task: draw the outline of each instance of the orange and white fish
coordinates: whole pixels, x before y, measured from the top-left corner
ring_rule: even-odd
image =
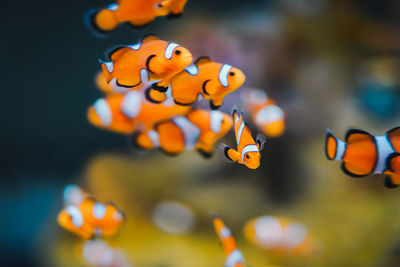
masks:
[[[227,133],[231,128],[233,123],[232,120],[228,114],[218,111],[214,111],[195,109],[185,116],[175,117],[168,121],[162,122],[156,125],[154,130],[135,134],[132,138],[133,144],[141,148],[148,149],[161,148],[161,150],[169,154],[175,154],[196,149],[205,157],[210,157],[213,152],[215,143]]]
[[[125,216],[123,212],[110,202],[103,204],[89,197],[78,205],[70,205],[64,208],[59,214],[57,219],[60,226],[69,231],[72,232],[85,239],[90,239],[94,237],[108,237],[114,235],[120,228],[125,220]]]
[[[237,150],[233,149],[228,146],[224,145],[224,153],[226,158],[232,161],[237,163],[242,164],[251,169],[256,169],[260,166],[260,162],[261,156],[260,152],[263,148],[265,143],[265,139],[262,135],[258,134],[256,141],[252,138],[251,132],[247,124],[244,122],[243,113],[239,115],[236,109],[235,109],[232,114],[234,122],[234,129],[237,147]]]
[[[283,134],[285,130],[285,117],[284,113],[280,107],[276,105],[275,101],[270,98],[265,91],[258,89],[254,90],[246,90],[244,93],[244,99],[245,109],[249,114],[250,112],[253,123],[267,136],[272,137],[277,137]]]
[[[302,255],[310,255],[316,251],[316,240],[308,231],[305,226],[299,223],[293,222],[288,219],[270,216],[261,216],[248,221],[243,229],[246,239],[260,248],[278,253]]]
[[[352,129],[347,132],[344,142],[338,139],[328,130],[326,135],[325,152],[326,156],[329,160],[342,161],[341,169],[348,175],[354,177],[361,177],[373,174],[387,174],[385,181],[385,186],[391,188],[397,187],[400,183],[400,127],[389,130],[385,135],[375,136],[365,131],[356,129]]]
[[[156,123],[170,119],[177,116],[186,115],[192,108],[176,105],[171,99],[161,104],[154,104],[147,101],[141,91],[130,91],[125,94],[109,94],[104,98],[98,99],[88,110],[87,116],[90,123],[97,127],[123,134],[131,134],[135,131],[141,130],[146,131],[152,130]]]
[[[134,45],[126,46],[119,46],[111,50],[108,54],[108,61],[101,62],[103,73],[111,92],[118,93],[124,93],[131,90],[147,89],[148,87],[152,86],[158,90],[165,91],[167,90],[171,78],[192,63],[192,55],[187,49],[175,43],[161,40],[156,35],[147,35],[140,41]]]
[[[178,18],[183,12],[187,0],[116,0],[116,3],[108,5],[105,9],[93,9],[89,10],[85,17],[85,24],[94,35],[98,37],[105,37],[121,23],[127,22],[134,28],[141,28],[146,26],[152,22],[156,17],[168,15],[168,18]]]
[[[245,76],[242,71],[227,64],[225,64],[214,62],[208,57],[201,57],[193,64],[173,77],[170,81],[169,91],[176,104],[183,105],[191,105],[196,102],[196,101],[200,95],[205,99],[210,99],[210,105],[213,110],[217,109],[222,105],[225,96],[239,88],[245,82]],[[161,91],[153,87],[147,95],[150,101],[159,102],[165,101],[167,95]]]
[[[243,256],[241,252],[237,247],[235,239],[232,234],[230,230],[224,223],[218,215],[212,214],[213,222],[215,230],[222,244],[222,246],[226,259],[224,266],[227,267],[244,267],[244,260]]]

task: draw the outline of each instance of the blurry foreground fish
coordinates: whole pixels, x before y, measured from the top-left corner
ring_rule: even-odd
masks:
[[[109,94],[104,98],[98,99],[88,110],[87,116],[90,123],[97,127],[123,134],[131,134],[135,131],[148,131],[152,130],[155,124],[168,119],[186,114],[190,111],[191,107],[185,107],[174,104],[172,100],[169,100],[161,104],[154,104],[147,101],[141,91],[131,91],[124,94]]]
[[[137,146],[144,149],[149,149],[160,148],[165,152],[169,154],[177,154],[182,152],[197,149],[203,156],[208,157],[212,155],[215,143],[227,133],[231,128],[233,123],[232,120],[228,114],[218,111],[214,111],[195,109],[185,116],[176,117],[168,121],[157,124],[154,130],[135,134],[132,138],[132,142]]]
[[[72,232],[85,239],[90,239],[94,237],[108,237],[114,235],[121,227],[125,219],[124,213],[116,207],[113,203],[109,202],[104,204],[97,201],[90,197],[86,197],[78,206],[70,205],[64,208],[59,214],[57,219],[60,226],[69,231]]]
[[[388,174],[384,183],[386,187],[391,188],[397,187],[400,183],[400,153],[400,127],[389,130],[385,135],[375,136],[365,131],[356,129],[352,129],[347,132],[344,142],[338,139],[328,129],[326,136],[325,151],[326,157],[330,160],[342,161],[341,169],[347,174],[352,177],[361,177],[373,174]]]
[[[200,95],[205,99],[210,99],[210,105],[213,110],[218,109],[222,104],[225,96],[237,89],[245,82],[245,76],[242,71],[227,64],[225,64],[214,62],[208,57],[200,57],[195,63],[173,77],[170,82],[170,93],[176,104],[183,105],[191,105],[195,103]],[[149,101],[158,102],[166,101],[167,95],[164,91],[153,87],[147,94]]]
[[[168,15],[168,18],[178,18],[183,12],[187,0],[116,0],[116,3],[108,5],[105,9],[93,9],[89,10],[85,17],[85,24],[94,35],[98,37],[105,37],[121,23],[127,22],[134,28],[141,28],[146,26],[152,22],[156,17]]]
[[[284,114],[282,110],[272,99],[268,97],[267,93],[262,90],[259,89],[255,90],[245,90],[244,95],[245,108],[247,112],[251,114],[252,121],[258,128],[261,131],[268,137],[277,137],[283,134],[285,130],[285,118]]]
[[[241,252],[237,247],[235,239],[232,234],[229,228],[227,228],[222,220],[217,214],[212,214],[213,222],[215,230],[222,244],[222,246],[226,259],[224,267],[240,267],[244,266],[244,260],[243,256]]]
[[[126,46],[119,46],[113,49],[107,54],[108,62],[102,62],[102,68],[104,76],[109,88],[109,92],[120,93],[124,93],[130,90],[146,89],[151,86],[159,90],[167,90],[171,78],[176,74],[188,66],[192,61],[192,55],[187,49],[175,43],[161,40],[156,36],[151,34],[144,36],[137,44]]]
[[[316,251],[315,242],[314,238],[310,235],[305,227],[301,224],[289,221],[289,220],[282,218],[270,216],[261,216],[251,220],[244,226],[244,235],[249,241],[261,248],[269,251],[282,254],[303,255],[303,256],[310,255]]]
[[[249,128],[244,122],[243,113],[239,114],[235,108],[232,115],[234,120],[234,129],[237,147],[237,150],[233,149],[228,146],[224,145],[224,153],[226,158],[232,161],[237,163],[242,164],[251,169],[256,169],[260,166],[260,162],[261,156],[260,152],[263,148],[265,143],[265,139],[262,135],[258,134],[256,141],[254,141]]]

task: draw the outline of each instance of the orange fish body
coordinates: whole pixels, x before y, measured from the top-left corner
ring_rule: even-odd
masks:
[[[282,218],[270,216],[262,216],[251,220],[244,226],[244,235],[250,242],[266,250],[281,254],[304,255],[310,255],[316,251],[315,240],[308,232],[306,228],[301,224]]]
[[[233,112],[234,128],[237,147],[237,150],[231,148],[227,146],[225,147],[224,152],[225,156],[230,160],[246,166],[251,169],[256,169],[260,166],[260,162],[261,156],[260,152],[263,147],[264,141],[258,137],[256,141],[252,138],[251,132],[248,126],[244,123],[243,113],[239,114],[235,109]]]
[[[109,61],[102,62],[102,69],[107,83],[109,87],[109,91],[116,93],[124,93],[131,90],[147,89],[148,87],[152,86],[158,90],[167,91],[171,77],[180,72],[192,62],[192,55],[187,49],[177,44],[161,40],[154,35],[147,35],[142,40],[135,44],[130,46],[120,46],[111,51],[108,55]]]
[[[325,147],[325,151],[326,157],[330,160],[342,161],[342,170],[348,175],[354,177],[361,177],[373,174],[387,174],[384,185],[390,188],[397,187],[400,183],[400,126],[387,132],[385,135],[377,136],[372,135],[362,130],[352,129],[348,131],[344,142],[338,139],[329,131],[327,131]]]
[[[175,105],[172,100],[167,101],[161,104],[155,104],[147,102],[142,92],[138,91],[131,91],[125,94],[109,94],[104,98],[97,100],[88,110],[88,114],[87,116],[90,123],[98,127],[123,134],[130,134],[138,130],[142,130],[147,131],[152,130],[155,124],[161,121],[167,120],[174,117],[187,114],[192,108]]]
[[[266,136],[273,137],[277,137],[283,134],[285,130],[285,119],[284,114],[281,108],[262,90],[251,90],[244,93],[246,110],[251,114],[252,121]]]
[[[208,157],[212,155],[215,143],[227,133],[232,126],[232,119],[225,113],[218,111],[210,111],[197,109],[184,116],[176,117],[168,121],[160,123],[156,126],[154,131],[143,132],[133,137],[136,145],[142,148],[151,149],[159,147],[165,152],[171,154],[175,154],[183,152],[184,150],[188,151],[196,149],[205,156]]]
[[[215,230],[222,244],[222,246],[226,259],[224,266],[227,267],[244,267],[244,259],[242,254],[237,247],[236,242],[229,229],[225,225],[223,221],[217,215],[213,215],[213,222]]]
[[[72,232],[85,239],[89,239],[95,236],[99,236],[108,237],[114,235],[120,228],[124,220],[124,214],[110,202],[105,204],[98,202],[91,198],[87,198],[77,206],[71,205],[67,207],[58,214],[58,221],[59,225],[69,231]]]
[[[182,14],[185,5],[188,0],[117,0],[117,3],[112,4],[103,9],[91,9],[86,16],[85,19],[86,24],[94,35],[101,37],[105,37],[108,33],[116,28],[120,23],[127,22],[135,28],[140,28],[146,26],[153,21],[156,17],[169,15],[169,18],[175,18]]]
[[[190,105],[196,102],[199,95],[206,99],[210,99],[210,105],[212,109],[217,109],[222,105],[224,97],[228,94],[239,88],[245,81],[245,76],[242,71],[227,64],[223,64],[214,62],[208,57],[201,57],[193,64],[173,77],[170,82],[170,88],[172,97],[177,104],[184,105]],[[150,99],[155,102],[161,102],[166,99],[166,95],[152,89],[148,95]]]

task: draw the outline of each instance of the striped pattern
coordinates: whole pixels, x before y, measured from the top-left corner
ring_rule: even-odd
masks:
[[[386,134],[381,136],[375,136],[375,140],[378,153],[377,157],[379,158],[375,167],[374,173],[382,173],[385,171],[386,167],[386,160],[389,155],[395,152]]]
[[[227,64],[224,64],[221,68],[219,74],[219,80],[224,87],[228,87],[229,86],[228,77],[229,72],[232,68],[233,67]]]
[[[172,119],[172,122],[180,128],[184,136],[185,142],[185,149],[188,150],[192,150],[194,149],[199,137],[201,133],[201,130],[195,125],[189,121],[186,117],[180,116],[181,117],[176,117]]]

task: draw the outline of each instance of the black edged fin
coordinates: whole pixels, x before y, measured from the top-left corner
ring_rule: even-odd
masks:
[[[210,101],[210,108],[213,110],[217,110],[222,106],[218,105],[215,105],[211,99]]]
[[[136,30],[140,30],[145,28],[149,26],[152,22],[147,23],[140,25],[136,25],[130,22],[128,22],[128,26],[132,29]]]
[[[224,144],[221,144],[220,146],[223,151],[225,158],[232,162],[234,161],[229,157],[229,156],[228,152],[231,148],[228,146]]]
[[[392,180],[391,180],[390,176],[387,176],[384,181],[384,186],[387,188],[394,189],[392,188],[396,188],[400,185],[397,185],[393,184]]]
[[[393,128],[388,131],[387,130],[387,134],[392,136],[395,135],[400,135],[400,127],[396,127],[394,128]]]
[[[150,93],[152,89],[152,87],[148,87],[150,88],[146,89],[145,93],[145,97],[147,101],[152,102],[150,103],[159,104],[163,102],[161,101],[157,101],[152,98],[150,94]]]
[[[150,67],[151,58],[152,59],[157,56],[154,54],[153,54],[149,56],[148,57],[146,60],[146,68],[150,73],[155,74],[150,68]]]
[[[206,159],[208,159],[212,157],[213,155],[213,153],[207,152],[202,149],[198,149],[197,151]]]
[[[234,107],[232,111],[232,119],[235,120],[235,113],[238,117],[239,115],[238,111],[236,107]]]
[[[151,88],[160,92],[163,93],[167,92],[169,87],[158,86],[155,82],[154,84],[152,84]]]
[[[327,129],[326,132],[325,142],[325,146],[324,151],[325,149],[325,155],[328,160],[332,160],[335,159],[337,152],[337,147],[338,141],[337,139],[329,129]],[[332,158],[331,156],[330,158],[328,151],[328,142],[330,138],[334,138],[332,139],[335,140],[336,143],[335,148],[336,146],[335,153]]]
[[[131,139],[130,137],[132,147],[136,148],[137,149],[143,150],[143,148],[138,144],[137,139],[140,133],[140,131],[138,131],[134,132],[131,136]]]
[[[400,156],[400,153],[394,152],[395,153],[391,153],[386,159],[386,169],[392,172],[395,172],[395,170],[393,170],[392,164],[392,160],[395,158]]]
[[[140,42],[141,41],[142,43],[143,44],[150,41],[160,40],[158,36],[156,34],[150,33],[145,35],[141,38]]]
[[[96,22],[96,15],[101,11],[100,9],[92,8],[84,15],[84,23],[85,25],[94,36],[98,38],[105,38],[109,36],[111,31],[107,31],[99,28]]]
[[[204,94],[209,96],[210,94],[207,92],[206,87],[207,83],[211,80],[209,79],[205,81],[204,82],[202,86],[202,89]]]
[[[197,66],[201,65],[202,64],[212,62],[211,58],[207,56],[202,56],[198,58],[197,58],[195,62],[193,63]]]
[[[355,174],[353,173],[348,170],[347,169],[345,165],[347,163],[343,162],[342,161],[341,167],[342,171],[347,175],[354,178],[359,178],[364,177],[368,175],[370,174],[363,175],[361,175]]]
[[[266,141],[267,143],[266,136],[264,134],[260,133],[258,133],[256,138],[256,142],[259,146],[259,151],[260,151],[264,148]]]
[[[181,106],[189,106],[194,104],[196,102],[188,103],[184,103],[178,102],[178,101],[174,99],[174,103]]]
[[[351,129],[349,130],[348,130],[346,134],[345,141],[347,143],[349,139],[350,139],[352,135],[356,134],[365,135],[369,137],[374,137],[371,134],[363,130],[355,129]]]
[[[125,52],[127,51],[121,51],[128,46],[122,45],[116,45],[118,46],[114,46],[106,50],[105,55],[106,60],[110,61],[114,61],[115,60]]]
[[[183,13],[171,13],[173,12],[169,13],[167,16],[167,19],[171,20],[172,19],[178,19],[182,17]]]

